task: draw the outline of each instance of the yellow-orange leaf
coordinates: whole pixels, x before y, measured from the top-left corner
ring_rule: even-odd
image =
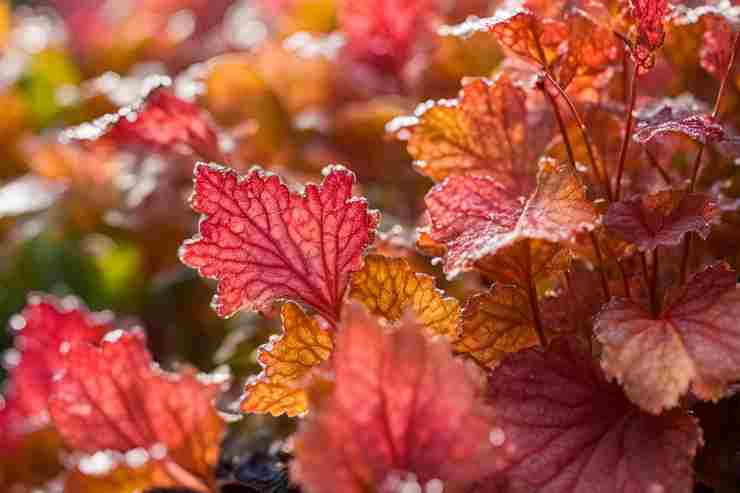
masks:
[[[401,258],[390,258],[378,255],[369,255],[365,260],[365,267],[353,276],[350,296],[361,302],[372,312],[392,321],[399,320],[407,307],[411,307],[419,320],[427,330],[434,334],[443,336],[455,341],[459,335],[460,306],[457,299],[445,296],[441,290],[437,289],[433,277],[413,271],[406,260]]]
[[[282,310],[283,334],[260,348],[258,360],[263,367],[263,371],[259,375],[247,382],[241,405],[242,412],[269,413],[275,416],[284,414],[291,416],[304,414],[308,409],[306,392],[300,385],[300,380],[313,368],[329,358],[333,348],[332,334],[328,330],[322,327],[318,320],[308,315],[296,304],[288,302],[283,305]]]

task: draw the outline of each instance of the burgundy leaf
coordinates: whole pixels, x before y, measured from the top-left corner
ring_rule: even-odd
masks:
[[[709,235],[712,222],[719,217],[719,208],[709,195],[698,193],[687,193],[683,190],[666,190],[611,204],[604,219],[605,225],[624,239],[636,245],[641,251],[652,250],[659,246],[678,246],[685,233],[696,232],[705,239]]]
[[[667,98],[638,112],[637,117],[638,121],[635,133],[633,137],[638,143],[645,144],[661,134],[668,133],[680,133],[703,144],[722,141],[725,136],[725,131],[721,125],[713,120],[710,115],[700,112],[706,107],[691,96],[685,95],[675,99]]]
[[[643,68],[651,68],[654,64],[654,52],[662,46],[665,37],[664,22],[668,9],[668,0],[630,0],[632,15],[635,19],[637,26],[637,35],[633,53],[634,61]]]
[[[327,167],[322,185],[307,185],[303,194],[292,192],[275,176],[256,169],[243,177],[226,168],[200,163],[195,168],[195,189],[191,202],[194,211],[205,214],[199,225],[200,234],[182,245],[180,257],[185,264],[197,269],[201,275],[219,280],[214,306],[220,316],[227,317],[241,309],[254,310],[267,310],[274,300],[289,298],[310,305],[330,321],[337,322],[351,273],[361,269],[365,250],[372,242],[379,215],[374,211],[369,211],[365,200],[351,195],[355,178],[353,173],[340,166]]]
[[[692,462],[697,449],[702,444],[702,434],[696,419],[679,410],[656,416],[642,413],[624,397],[619,387],[606,381],[586,350],[578,348],[572,341],[558,339],[545,351],[531,349],[508,356],[490,376],[488,398],[493,408],[497,427],[490,432],[490,439],[506,456],[511,465],[498,480],[501,493],[591,493],[689,493],[693,486]]]

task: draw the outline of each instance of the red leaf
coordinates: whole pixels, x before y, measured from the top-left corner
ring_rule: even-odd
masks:
[[[601,493],[689,493],[692,487],[692,462],[702,438],[696,419],[681,411],[674,411],[657,417],[642,413],[625,399],[618,386],[607,383],[585,350],[577,349],[572,342],[559,339],[545,352],[532,349],[509,356],[490,376],[488,398],[493,407],[497,426],[489,435],[513,464],[503,474],[508,483],[501,491],[510,492],[584,493],[597,491]]]
[[[439,182],[450,175],[472,173],[490,175],[515,193],[527,194],[534,186],[537,160],[552,136],[552,126],[549,118],[543,118],[543,113],[532,109],[535,98],[512,80],[506,73],[502,73],[494,80],[480,78],[466,79],[457,99],[423,103],[416,109],[416,116],[397,118],[387,125],[388,130],[402,140],[408,140],[408,151],[414,158],[417,171]]]
[[[419,47],[419,43],[430,35],[431,21],[436,9],[435,3],[429,0],[345,0],[339,2],[338,21],[340,29],[346,37],[345,51],[353,59],[370,65],[381,71],[400,71],[413,56]]]
[[[243,178],[230,169],[199,163],[195,170],[195,189],[191,202],[193,209],[205,215],[199,226],[200,234],[181,247],[180,258],[187,265],[197,269],[201,275],[219,280],[214,306],[220,316],[229,316],[241,309],[266,310],[274,300],[287,298],[300,301],[314,308],[330,321],[337,322],[351,273],[361,269],[364,250],[372,242],[378,219],[377,211],[368,211],[366,200],[351,195],[355,179],[354,174],[342,167],[330,167],[325,170],[325,179],[321,185],[307,184],[304,194],[293,193],[276,177],[255,169]]]
[[[668,9],[668,0],[630,0],[632,14],[637,24],[637,37],[633,52],[633,56],[637,64],[646,69],[652,68],[655,62],[654,57],[654,52],[662,46],[665,37],[664,22]]]
[[[718,262],[693,276],[685,286],[674,291],[659,316],[654,316],[643,306],[632,300],[614,298],[597,317],[595,328],[596,337],[604,345],[603,365],[607,373],[622,383],[629,398],[644,409],[654,413],[676,406],[689,387],[698,398],[705,400],[716,400],[722,397],[728,383],[740,379],[740,331],[737,321],[740,316],[740,291],[736,286],[736,274],[725,262]]]
[[[107,334],[99,346],[76,343],[65,356],[65,370],[56,381],[50,404],[50,410],[55,425],[68,447],[76,451],[91,454],[103,450],[122,452],[139,449],[153,453],[155,459],[161,460],[165,469],[173,469],[173,463],[198,478],[206,480],[212,476],[211,467],[217,462],[220,441],[224,426],[212,403],[221,389],[220,382],[206,382],[189,369],[176,374],[165,373],[154,364],[146,348],[144,334],[140,331],[127,332],[114,331]],[[166,456],[158,457],[153,451],[166,447]]]
[[[710,115],[701,112],[706,109],[704,104],[696,100],[691,96],[683,96],[676,98],[666,98],[658,103],[642,109],[637,114],[638,123],[633,137],[638,143],[645,144],[654,138],[665,133],[681,133],[701,143],[719,142],[725,139],[725,129],[718,123],[714,122]]]
[[[153,149],[157,151],[179,151],[183,148],[198,155],[205,160],[224,161],[224,157],[220,150],[218,136],[208,115],[193,103],[178,98],[168,87],[170,83],[169,79],[158,77],[148,83],[146,93],[138,102],[120,109],[117,113],[104,115],[94,121],[66,130],[62,135],[63,139],[88,141],[104,138],[122,146],[135,146]]]
[[[604,219],[605,225],[624,239],[636,245],[642,251],[651,250],[659,246],[677,246],[686,233],[695,232],[704,238],[708,236],[713,221],[719,217],[719,208],[709,195],[698,193],[687,193],[683,190],[666,190],[611,204]]]
[[[12,318],[10,324],[15,334],[14,364],[10,369],[10,384],[6,392],[6,397],[17,414],[27,420],[33,418],[38,426],[47,421],[47,407],[54,375],[63,368],[64,354],[72,344],[79,342],[96,343],[110,330],[111,317],[106,314],[93,314],[88,312],[79,300],[71,297],[60,300],[48,295],[33,295],[28,298],[27,306],[21,314]]]
[[[430,233],[433,240],[445,244],[448,248],[445,263],[445,272],[451,277],[464,270],[469,270],[475,263],[525,239],[542,240],[555,243],[569,241],[576,232],[592,230],[595,226],[598,217],[593,206],[586,198],[585,191],[578,178],[567,164],[556,165],[552,159],[543,159],[540,163],[537,187],[525,203],[491,178],[483,176],[453,176],[433,188],[425,198],[431,221]]]
[[[476,32],[490,32],[494,34],[499,42],[517,55],[542,67],[549,67],[557,57],[559,47],[568,38],[568,28],[565,23],[551,19],[543,19],[528,9],[516,8],[507,10],[502,9],[497,12],[496,16],[482,19],[472,18],[457,26],[446,26],[440,29],[440,34],[467,37]]]
[[[314,493],[360,493],[368,491],[402,491],[403,482],[425,484],[442,481],[446,491],[483,479],[502,465],[497,459],[490,441],[486,440],[491,428],[488,409],[479,400],[482,381],[477,369],[453,358],[448,345],[441,340],[432,341],[407,319],[402,321],[400,330],[389,332],[360,308],[354,306],[342,319],[350,322],[338,333],[336,350],[333,357],[333,383],[314,384],[312,409],[295,438],[296,457],[292,465],[292,476],[306,489]]]

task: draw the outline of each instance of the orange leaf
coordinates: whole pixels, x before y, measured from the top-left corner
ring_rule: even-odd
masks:
[[[444,336],[451,340],[457,340],[459,332],[460,307],[457,299],[444,296],[444,292],[436,288],[434,277],[425,274],[414,272],[405,259],[397,259],[376,255],[369,255],[365,260],[365,268],[354,275],[350,295],[354,299],[360,301],[373,313],[378,314],[391,321],[397,321],[403,314],[407,307],[411,307],[420,323],[431,333]]]
[[[537,160],[552,136],[552,123],[545,111],[532,111],[534,96],[530,96],[503,72],[494,80],[480,78],[466,79],[457,99],[424,103],[418,107],[414,117],[400,117],[390,122],[386,129],[402,140],[408,140],[408,151],[415,160],[415,166],[419,172],[439,182],[450,175],[473,174],[490,175],[511,191],[525,193],[534,186]]]
[[[330,331],[322,327],[316,318],[309,316],[295,303],[289,302],[282,306],[283,334],[260,348],[258,360],[263,367],[263,372],[247,383],[241,404],[242,412],[269,413],[275,416],[283,414],[294,416],[303,414],[309,409],[305,391],[300,385],[300,381],[309,371],[329,358],[333,349],[332,335]]]

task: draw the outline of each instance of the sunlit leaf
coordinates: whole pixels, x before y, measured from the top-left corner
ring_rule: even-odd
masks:
[[[405,259],[398,258],[394,259],[378,255],[370,255],[365,260],[365,268],[353,275],[350,297],[363,303],[371,312],[382,316],[391,321],[398,321],[409,306],[419,321],[430,333],[444,336],[453,341],[457,339],[459,334],[460,310],[459,303],[455,298],[445,297],[444,293],[436,287],[434,277],[425,274],[414,272]]]
[[[233,170],[200,163],[195,170],[195,190],[191,203],[194,210],[205,215],[200,224],[200,235],[182,245],[180,256],[185,264],[198,269],[201,275],[219,280],[214,306],[220,316],[229,316],[241,309],[254,310],[268,309],[274,300],[289,298],[311,306],[331,321],[337,321],[350,274],[361,269],[364,250],[372,241],[378,219],[377,213],[369,210],[364,199],[351,196],[355,175],[342,167],[329,167],[322,185],[308,184],[303,195],[290,191],[277,176],[254,170],[244,177],[239,177]]]
[[[332,333],[326,328],[321,326],[318,320],[309,316],[296,304],[289,302],[282,306],[282,321],[283,333],[259,349],[258,361],[263,367],[262,373],[248,381],[241,402],[242,412],[269,413],[276,416],[283,414],[290,416],[302,415],[309,409],[305,390],[301,386],[301,381],[309,371],[329,358],[333,348]]]
[[[405,117],[394,120],[388,125],[388,130],[403,140],[408,140],[408,150],[415,160],[415,166],[420,173],[439,181],[450,175],[471,174],[489,175],[514,192],[518,190],[527,191],[534,183],[537,160],[552,135],[552,123],[540,112],[531,110],[528,105],[534,99],[502,72],[495,80],[481,79],[471,79],[466,81],[457,99],[425,103],[417,108],[415,117]]]

